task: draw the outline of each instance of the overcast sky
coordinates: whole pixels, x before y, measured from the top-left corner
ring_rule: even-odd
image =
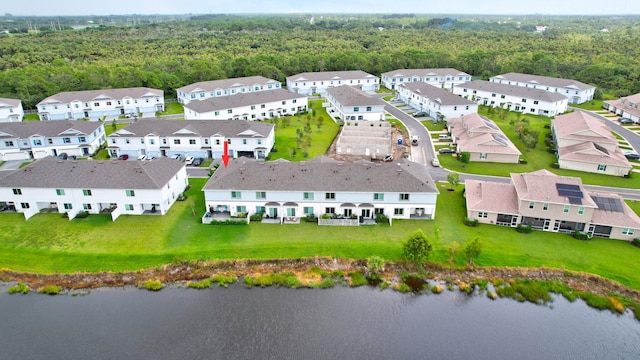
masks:
[[[579,14],[601,15],[610,14],[640,14],[640,1],[636,0],[507,0],[96,0],[1,0],[0,12],[16,15],[96,15],[147,14],[173,14],[240,13],[292,13],[296,12],[311,13],[413,13],[438,14],[558,14],[562,15]]]

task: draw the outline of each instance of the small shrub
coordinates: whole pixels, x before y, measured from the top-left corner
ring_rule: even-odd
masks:
[[[479,221],[476,219],[472,220],[466,217],[463,220],[464,225],[472,227],[476,227],[479,225]]]
[[[390,283],[386,281],[382,281],[384,282],[381,282],[379,286],[381,290],[383,290],[389,287],[390,285]]]
[[[359,272],[351,272],[350,274],[349,272],[350,280],[350,286],[353,287],[357,287],[365,285],[369,282],[367,280],[364,276],[363,273]]]
[[[517,229],[516,227],[517,232],[527,234],[532,232],[533,230],[531,225],[528,225],[518,224]]]
[[[54,295],[59,294],[61,290],[61,287],[56,285],[47,285],[49,286],[45,286],[38,289],[38,292],[43,294]]]
[[[205,280],[197,281],[190,281],[186,284],[188,288],[199,289],[203,289],[210,288],[212,284],[212,280],[210,279],[203,279]]]
[[[257,213],[250,216],[250,221],[257,222],[258,222],[262,221],[263,215],[265,214],[261,213]]]
[[[142,283],[141,287],[150,291],[157,291],[161,290],[164,286],[160,280],[153,280],[149,279]]]
[[[389,223],[388,218],[388,217],[382,214],[376,214],[375,219],[376,223],[380,224],[381,223]]]
[[[228,220],[212,220],[210,224],[211,225],[248,225],[246,221]]]
[[[634,238],[631,242],[631,244],[637,247],[640,247],[640,238]]]
[[[212,282],[216,282],[220,285],[218,286],[226,287],[229,285],[227,284],[232,284],[236,282],[237,278],[233,276],[229,275],[230,276],[220,275],[216,275],[211,278]]]
[[[311,223],[317,223],[318,221],[318,220],[314,215],[310,214],[311,215],[308,215],[303,218],[304,222]]]
[[[590,240],[591,238],[591,236],[587,233],[579,231],[575,231],[572,236],[576,239],[581,240]]]
[[[76,218],[80,219],[81,218],[87,218],[89,215],[90,214],[86,211],[85,211],[78,213],[76,216]]]
[[[442,293],[443,289],[442,286],[438,285],[433,285],[435,286],[431,287],[431,292],[435,294],[439,294]]]
[[[30,289],[28,285],[19,282],[19,283],[16,284],[8,289],[8,293],[11,294],[17,294],[15,293],[25,294],[29,293]]]
[[[331,288],[335,286],[335,282],[333,279],[329,278],[325,278],[322,282],[313,286],[314,287],[322,289]]]
[[[396,291],[403,293],[411,292],[411,289],[407,284],[403,283],[396,283],[398,284],[394,285],[393,289]]]
[[[490,291],[487,292],[487,297],[491,299],[492,300],[496,300],[497,298],[497,294],[494,293]]]

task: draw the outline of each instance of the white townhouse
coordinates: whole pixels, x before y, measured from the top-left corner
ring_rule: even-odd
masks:
[[[308,109],[308,100],[307,96],[295,93],[282,89],[270,90],[209,98],[201,101],[194,101],[187,104],[184,107],[185,120],[261,120],[304,112]]]
[[[269,154],[275,142],[274,127],[272,123],[226,120],[217,121],[201,120],[188,121],[174,120],[142,119],[109,135],[107,141],[110,157],[116,157],[125,154],[132,158],[136,158],[140,155],[145,155],[151,158],[166,156],[170,157],[177,154],[212,159],[221,159],[224,149],[224,142],[228,143],[228,152],[231,157],[249,157],[257,159],[265,159]]]
[[[263,213],[265,217],[284,219],[288,222],[311,215],[318,217],[324,215],[366,219],[374,218],[377,213],[393,219],[434,219],[438,190],[425,166],[404,160],[391,163],[378,163],[364,162],[346,163],[320,156],[310,161],[296,162],[281,160],[270,162],[258,162],[244,159],[230,162],[228,168],[220,167],[203,187],[206,210],[215,217],[216,212],[230,215]]]
[[[281,82],[261,76],[246,77],[226,79],[207,81],[194,83],[177,89],[177,97],[179,102],[183,104],[187,104],[192,101],[197,100],[204,100],[213,97],[217,97],[269,90],[281,89]]]
[[[344,85],[340,86],[327,89],[325,96],[326,100],[325,105],[328,114],[333,118],[344,121],[351,120],[381,121],[385,120],[385,109],[384,111],[385,102],[378,98],[370,96],[355,87]]]
[[[432,69],[400,69],[383,73],[381,77],[382,85],[392,90],[396,90],[400,84],[415,82],[423,82],[442,89],[451,89],[456,85],[471,81],[471,75],[453,68],[436,68]]]
[[[311,95],[317,94],[324,95],[327,89],[343,85],[356,86],[367,92],[374,92],[378,90],[380,85],[379,78],[373,75],[360,70],[355,70],[351,71],[338,71],[316,72],[307,72],[294,75],[287,77],[286,82],[287,87],[290,91],[295,92],[300,94]]]
[[[629,96],[620,98],[621,99],[604,101],[603,107],[619,116],[631,119],[636,124],[640,123],[640,93]]]
[[[24,116],[24,112],[21,100],[18,99],[0,98],[0,122],[21,122]]]
[[[497,83],[543,90],[561,94],[567,97],[570,104],[580,104],[592,100],[595,93],[595,87],[575,80],[518,73],[507,73],[491,77],[489,81]]]
[[[549,92],[545,90],[515,86],[486,81],[477,80],[454,86],[453,94],[459,95],[486,106],[499,107],[512,111],[520,112],[528,114],[539,115],[550,117],[561,114],[567,111],[568,101],[567,97],[559,93]]]
[[[157,111],[164,111],[165,107],[164,94],[163,90],[142,87],[129,88],[94,90],[71,92],[62,92],[48,97],[37,104],[38,113],[41,121],[75,119],[88,119],[92,121],[117,119],[121,116],[153,117]]]
[[[477,103],[450,92],[423,82],[411,82],[396,86],[398,98],[405,103],[420,112],[424,112],[429,116],[437,120],[461,117],[468,114],[477,113],[478,109]]]
[[[39,122],[0,123],[0,161],[39,159],[48,156],[57,156],[62,153],[83,157],[88,156],[96,152],[106,139],[104,127],[102,122],[93,122],[68,120],[67,121]]]
[[[47,157],[12,172],[0,179],[0,200],[24,215],[27,219],[40,212],[67,213],[70,220],[82,212],[93,214],[110,214],[114,221],[121,215],[134,215],[151,214],[164,215],[183,192],[188,184],[185,163],[167,158],[161,158],[148,161],[120,161],[116,160],[102,161],[65,161],[52,157]]]

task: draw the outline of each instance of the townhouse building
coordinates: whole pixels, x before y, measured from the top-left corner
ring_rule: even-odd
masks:
[[[21,100],[18,99],[0,98],[0,122],[21,122],[24,117],[24,112]]]
[[[424,82],[407,82],[407,83],[396,85],[397,95],[398,99],[415,109],[437,120],[461,117],[468,114],[477,113],[478,107],[477,103],[463,97]]]
[[[636,124],[640,123],[640,93],[629,96],[620,98],[620,99],[604,101],[603,107],[619,116],[631,119]]]
[[[570,104],[580,104],[592,100],[595,94],[595,87],[575,80],[519,73],[507,73],[505,74],[497,75],[490,78],[489,81],[497,83],[536,89],[540,89],[551,92],[561,94],[567,97]]]
[[[150,158],[178,155],[200,157],[210,159],[221,159],[224,149],[224,142],[227,142],[229,156],[234,158],[242,156],[258,159],[265,159],[269,154],[275,142],[274,125],[270,123],[235,120],[222,120],[218,121],[200,120],[187,121],[173,120],[142,119],[112,133],[107,140],[108,150],[111,157],[116,157],[125,154],[132,158],[136,158],[140,155],[145,155]]]
[[[453,93],[464,97],[482,105],[495,107],[499,107],[513,111],[550,117],[561,114],[567,111],[568,101],[567,97],[559,93],[549,92],[545,90],[516,86],[494,82],[476,80],[466,83],[454,86]]]
[[[344,121],[351,120],[380,121],[385,120],[385,112],[384,108],[385,104],[381,99],[374,97],[368,95],[358,88],[346,85],[342,85],[337,87],[328,88],[325,95],[326,101],[324,105],[327,109],[327,113],[335,119]]]
[[[50,156],[57,156],[62,153],[83,157],[88,156],[96,152],[106,139],[103,123],[82,121],[67,120],[66,121],[36,122],[0,123],[0,160],[4,161],[11,160],[21,160],[38,159]]]
[[[415,82],[420,82],[428,84],[441,89],[451,89],[456,85],[471,81],[471,75],[453,68],[435,68],[433,69],[399,69],[383,73],[381,77],[382,85],[392,90],[397,90],[399,85]]]
[[[449,119],[447,122],[448,129],[452,136],[452,140],[456,145],[456,152],[468,152],[470,155],[470,161],[483,162],[518,163],[521,153],[496,124],[488,118],[481,116],[476,113],[473,113],[462,117]]]
[[[307,72],[294,75],[287,77],[286,84],[288,90],[297,93],[307,95],[313,95],[315,94],[324,95],[329,88],[346,85],[359,87],[362,91],[369,92],[374,92],[379,90],[380,82],[378,77],[360,70],[354,70],[352,71],[337,71],[315,72]]]
[[[66,213],[71,220],[84,211],[90,214],[109,214],[114,221],[121,215],[138,215],[147,214],[164,215],[183,192],[188,183],[185,165],[181,162],[167,158],[161,158],[150,161],[120,161],[116,160],[102,161],[65,161],[52,157],[46,157],[0,178],[0,200],[16,211],[24,214],[26,220],[41,212],[49,212]]]
[[[293,115],[297,113],[307,111],[308,107],[308,100],[307,96],[295,93],[282,89],[269,90],[216,97],[211,97],[207,99],[199,101],[192,101],[184,106],[185,120],[260,120],[289,115]]]
[[[157,111],[164,111],[165,107],[164,94],[163,90],[141,87],[127,88],[63,92],[50,96],[41,101],[37,105],[38,113],[41,121],[75,119],[87,119],[91,121],[118,119],[122,116],[127,117],[153,117]]]
[[[245,77],[226,79],[198,82],[181,87],[176,90],[178,101],[183,104],[187,104],[192,101],[197,100],[204,100],[210,98],[255,92],[269,90],[281,89],[281,82],[261,76],[251,76]]]

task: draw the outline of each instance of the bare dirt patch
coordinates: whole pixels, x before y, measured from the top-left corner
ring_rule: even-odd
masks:
[[[410,153],[410,149],[408,145],[408,133],[404,130],[398,127],[393,127],[391,130],[391,138],[393,142],[392,146],[393,156],[394,160],[402,159],[405,155]],[[339,133],[334,139],[326,154],[329,157],[338,161],[349,162],[355,162],[361,160],[373,160],[367,156],[360,156],[336,154],[336,144],[339,137]],[[403,145],[397,145],[396,139],[401,138],[403,139]]]

